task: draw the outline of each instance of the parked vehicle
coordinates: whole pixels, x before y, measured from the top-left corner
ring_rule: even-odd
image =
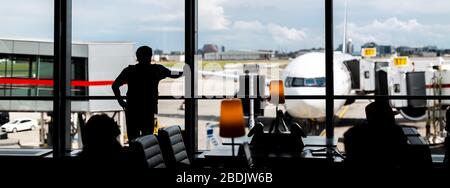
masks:
[[[29,130],[33,130],[37,128],[38,128],[38,126],[36,120],[31,119],[27,118],[21,118],[5,124],[1,126],[1,130],[4,132],[13,132],[13,133],[21,131]]]

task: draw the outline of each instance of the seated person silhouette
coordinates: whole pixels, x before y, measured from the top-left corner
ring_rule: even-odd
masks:
[[[89,167],[104,167],[108,168],[115,167],[120,167],[120,165],[125,165],[126,159],[127,159],[126,154],[123,148],[117,139],[120,134],[119,128],[116,122],[111,118],[104,114],[100,115],[95,115],[91,117],[85,125],[81,128],[82,135],[83,149],[80,155],[81,160]]]
[[[138,63],[135,65],[131,65],[125,68],[116,79],[113,84],[112,87],[114,94],[119,103],[124,109],[126,113],[127,132],[128,140],[132,140],[144,135],[148,135],[153,134],[155,124],[154,116],[157,112],[158,96],[159,95],[158,86],[160,81],[166,78],[178,78],[182,76],[181,72],[172,71],[162,65],[156,64],[151,64],[152,57],[153,53],[151,48],[147,46],[142,46],[137,50],[136,55]],[[127,97],[126,101],[121,98],[120,89],[119,89],[124,84],[128,85]]]
[[[347,156],[344,162],[351,167],[364,168],[398,168],[404,166],[407,155],[407,138],[404,134],[401,127],[396,124],[394,114],[388,102],[389,101],[377,101],[368,105],[365,110],[366,110],[367,123],[361,125],[357,125],[347,131],[344,135],[344,143]]]

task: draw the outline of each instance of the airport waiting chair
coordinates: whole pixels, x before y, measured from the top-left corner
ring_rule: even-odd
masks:
[[[252,156],[249,143],[246,142],[242,144],[241,148],[242,150],[242,154],[245,158],[246,163],[248,168],[255,168],[255,166]]]
[[[168,168],[186,167],[192,165],[188,155],[184,142],[180,126],[170,126],[172,127],[160,128],[158,132],[158,136],[160,140],[164,156],[164,159],[166,159],[166,164]]]
[[[143,136],[138,138],[134,140],[130,143],[130,146],[135,153],[136,154],[135,156],[139,165],[143,167],[147,165],[149,169],[150,168],[166,168],[165,162],[163,156],[157,137],[154,135],[146,135],[148,136]]]

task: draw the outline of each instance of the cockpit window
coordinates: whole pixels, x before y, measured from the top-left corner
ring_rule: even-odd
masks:
[[[309,78],[307,79],[305,79],[304,84],[306,86],[312,86],[316,85],[315,79]]]
[[[292,86],[293,87],[300,87],[304,86],[305,80],[302,78],[296,78],[292,79],[291,87]]]
[[[316,78],[300,78],[288,77],[285,82],[286,87],[325,87],[325,84],[326,82],[324,77]]]
[[[318,86],[319,87],[325,87],[325,81],[326,83],[325,78],[316,78],[316,83]]]

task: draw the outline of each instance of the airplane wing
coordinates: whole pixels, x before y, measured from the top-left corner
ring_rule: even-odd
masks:
[[[209,77],[222,78],[228,80],[234,80],[235,82],[239,81],[240,76],[241,75],[236,72],[222,71],[198,71],[197,74],[202,76],[203,77]],[[266,87],[269,87],[270,83],[273,80],[266,78],[264,82]],[[181,69],[171,69],[169,70],[179,72],[184,71]]]
[[[197,74],[202,76],[205,77],[223,77],[221,78],[236,80],[236,82],[239,78],[239,75],[224,71],[198,71]],[[181,69],[170,69],[171,71],[176,72],[183,72],[183,70]]]

